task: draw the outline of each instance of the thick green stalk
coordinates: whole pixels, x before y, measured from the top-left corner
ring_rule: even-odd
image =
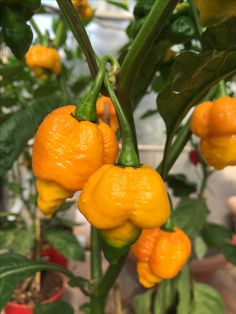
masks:
[[[57,0],[60,10],[63,16],[69,25],[77,41],[84,52],[92,77],[95,78],[98,68],[95,54],[85,29],[82,23],[71,2],[67,0]]]
[[[118,161],[118,165],[125,166],[136,167],[140,166],[139,155],[138,157],[138,152],[136,152],[135,143],[134,143],[132,131],[127,117],[119,102],[119,101],[114,91],[111,83],[109,79],[108,74],[106,77],[105,84],[116,110],[119,120],[121,131],[122,143],[122,147],[120,155]]]
[[[158,166],[157,170],[161,173],[163,180],[165,180],[168,173],[171,168],[179,156],[185,146],[190,138],[191,134],[190,127],[191,118],[184,124],[186,125],[182,126],[178,134],[177,135],[175,142],[172,144],[170,149],[168,155],[166,155],[165,169],[165,172],[163,172],[163,162]]]
[[[193,0],[189,0],[190,7],[192,15],[195,25],[196,30],[198,35],[199,40],[200,39],[202,34],[202,28],[200,24],[199,15],[197,11],[197,9],[195,5]]]
[[[30,23],[33,28],[37,34],[38,37],[41,43],[43,40],[43,35],[37,24],[35,22],[33,18],[31,18],[30,21]]]
[[[101,59],[101,60],[97,74],[93,83],[90,89],[90,90],[81,102],[81,103],[77,105],[74,115],[77,120],[82,121],[86,121],[97,122],[96,102],[103,84],[106,72],[106,65],[109,61],[111,57],[105,56]]]
[[[168,18],[174,9],[179,0],[156,0],[155,4],[147,17],[141,29],[132,44],[130,49],[127,54],[121,66],[120,77],[119,94],[122,98],[122,100],[129,99],[135,82],[135,77],[146,56],[150,50],[153,44],[157,39]]]
[[[101,247],[98,232],[92,225],[91,230],[91,279],[93,280],[97,280],[101,277],[102,273],[101,262]]]

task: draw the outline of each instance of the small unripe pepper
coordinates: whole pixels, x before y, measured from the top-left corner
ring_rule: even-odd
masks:
[[[60,56],[57,50],[56,49],[38,45],[39,46],[32,46],[27,53],[25,59],[27,64],[35,74],[37,76],[41,79],[43,72],[42,70],[48,70],[52,72],[57,75],[59,75],[61,71],[61,63]]]
[[[116,134],[119,128],[119,124],[115,109],[111,100],[109,97],[102,96],[100,97],[99,97],[96,104],[96,108],[98,116],[101,119],[105,122],[109,124],[114,133]]]
[[[230,165],[236,165],[236,98],[226,97],[221,97],[214,101],[208,101],[201,104],[196,107],[192,117],[191,126],[192,132],[200,138],[200,150],[207,164],[218,170]]]
[[[138,240],[132,247],[132,251],[138,260],[137,269],[139,280],[144,287],[149,288],[164,279],[169,279],[175,277],[189,258],[191,251],[191,243],[189,238],[182,230],[177,227],[175,227],[172,232],[164,231],[158,228],[147,230],[143,230]]]

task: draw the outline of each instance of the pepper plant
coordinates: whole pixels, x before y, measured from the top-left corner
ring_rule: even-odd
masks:
[[[37,180],[38,206],[48,219],[55,214],[61,204],[76,191],[82,190],[78,203],[79,208],[91,225],[91,240],[90,253],[91,279],[75,276],[70,270],[38,260],[33,260],[14,253],[1,254],[0,259],[0,288],[1,294],[0,309],[8,302],[17,283],[42,270],[54,270],[65,274],[69,277],[68,285],[79,288],[91,300],[80,308],[86,313],[104,314],[109,294],[124,264],[132,244],[142,241],[142,230],[157,228],[165,237],[174,238],[178,226],[183,228],[186,247],[180,245],[182,254],[178,264],[171,265],[175,253],[170,243],[166,252],[160,251],[156,242],[153,250],[160,253],[147,260],[136,253],[143,267],[138,269],[140,283],[147,282],[150,287],[159,281],[158,288],[144,295],[149,304],[145,309],[136,302],[135,313],[144,313],[153,309],[153,313],[166,313],[172,307],[176,313],[223,312],[222,300],[213,289],[192,280],[186,265],[176,278],[172,279],[186,262],[190,253],[189,236],[195,241],[200,232],[205,242],[223,252],[228,260],[235,264],[236,250],[230,242],[230,231],[206,222],[207,208],[203,193],[210,171],[202,158],[203,183],[197,198],[188,196],[196,189],[183,176],[169,175],[169,172],[191,137],[191,109],[202,102],[225,96],[225,81],[231,80],[236,71],[236,20],[234,10],[226,10],[222,19],[216,14],[210,26],[205,22],[206,29],[202,30],[199,18],[206,14],[200,1],[155,0],[138,0],[134,9],[134,19],[127,28],[129,43],[121,49],[118,61],[112,56],[97,57],[86,32],[84,25],[76,10],[75,1],[57,0],[59,8],[55,13],[64,19],[55,20],[55,41],[44,35],[31,18],[31,24],[39,36],[35,43],[56,48],[62,47],[73,64],[78,56],[67,48],[67,26],[71,30],[86,59],[93,83],[81,96],[75,87],[71,92],[65,82],[67,72],[64,68],[55,80],[42,82],[25,70],[30,80],[27,85],[27,78],[22,77],[22,83],[29,92],[30,105],[26,105],[25,92],[21,97],[19,112],[10,111],[10,116],[5,115],[4,102],[0,113],[5,118],[0,127],[0,175],[4,175],[23,151],[27,142],[37,131],[33,148],[33,170]],[[159,113],[166,126],[166,140],[161,163],[154,169],[140,164],[133,114],[140,101],[150,90],[157,92],[157,110],[146,115]],[[24,7],[18,2],[9,3],[2,0],[1,23],[3,39],[17,57],[21,58],[29,48],[30,38],[20,45],[18,39],[12,39],[8,27],[17,27],[19,14],[28,39],[29,27],[25,22]],[[97,119],[96,102],[100,94],[109,97],[113,103],[119,120],[122,146],[117,162],[117,140],[109,127]],[[16,76],[20,68],[25,68],[24,60],[11,59],[12,64],[6,70],[3,64],[2,79],[11,79],[12,72]],[[157,262],[161,254],[168,257],[166,267],[172,275],[151,265],[153,260]],[[185,196],[174,209],[164,182],[174,189],[174,195]],[[235,148],[231,148],[229,165],[236,165]],[[105,273],[101,266],[103,252],[109,263]],[[230,126],[230,136],[235,137],[235,126],[233,121]],[[9,25],[10,9],[17,17]],[[11,84],[6,84],[4,92],[13,93]],[[47,63],[40,75],[49,76]],[[55,311],[56,304],[44,307],[48,311]],[[156,297],[154,307],[150,305],[153,291]],[[28,64],[38,74],[38,65]],[[82,86],[81,76],[73,85]],[[193,214],[197,216],[196,223],[190,220]],[[55,97],[49,95],[56,85]],[[177,54],[172,49],[176,44],[179,49]],[[21,131],[23,125],[28,125],[27,130]],[[68,125],[68,131],[64,131],[64,125]],[[13,101],[22,92],[18,91]],[[49,90],[44,87],[51,83]],[[36,99],[36,91],[41,95]],[[232,115],[236,108],[232,105]],[[40,10],[45,12],[43,5]],[[174,266],[172,273],[170,265]]]

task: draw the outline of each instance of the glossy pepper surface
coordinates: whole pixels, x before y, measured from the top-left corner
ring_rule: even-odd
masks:
[[[115,109],[111,100],[109,97],[102,96],[97,100],[96,107],[97,113],[99,118],[101,119],[105,122],[109,124],[114,133],[116,133],[117,132],[119,128],[119,124]]]
[[[38,77],[42,77],[42,69],[48,70],[52,72],[57,75],[59,75],[61,71],[61,63],[60,56],[57,50],[56,49],[38,45],[39,46],[32,46],[27,53],[25,58],[26,62],[26,63]]]
[[[200,21],[203,27],[204,26],[209,26],[211,25],[220,23],[229,18],[233,16],[236,16],[236,1],[234,0],[195,0],[195,3],[199,11],[200,15]]]
[[[138,261],[137,266],[137,270],[140,282],[144,287],[149,288],[164,279],[168,279],[176,276],[188,259],[191,252],[191,243],[189,238],[182,230],[177,227],[175,227],[172,232],[164,231],[158,228],[147,230],[143,230],[137,242],[132,247],[132,253],[136,256]]]
[[[118,144],[115,135],[108,125],[102,122],[98,124],[87,121],[78,121],[72,115],[75,110],[76,106],[68,105],[57,109],[51,112],[44,120],[37,131],[33,147],[32,160],[33,172],[37,179],[36,187],[38,188],[38,205],[44,212],[45,216],[50,217],[65,198],[72,196],[74,192],[80,190],[88,178],[93,173],[104,164],[113,163],[116,159],[118,152]]]
[[[219,170],[230,165],[236,165],[236,98],[226,97],[222,97],[212,102],[208,101],[203,103],[196,107],[192,117],[191,126],[192,132],[200,138],[200,150],[204,158],[208,164]]]
[[[111,245],[119,247],[131,242],[137,235],[140,228],[153,228],[158,227],[164,224],[170,215],[170,207],[166,189],[164,184],[160,176],[155,170],[148,166],[134,167],[122,167],[114,165],[104,165],[90,177],[84,186],[78,202],[78,207],[82,213],[92,225],[101,230]]]

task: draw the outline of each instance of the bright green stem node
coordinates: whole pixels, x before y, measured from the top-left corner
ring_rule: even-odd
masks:
[[[120,155],[118,161],[118,165],[126,167],[139,167],[140,165],[139,157],[137,151],[136,153],[135,145],[133,141],[133,137],[131,128],[127,117],[124,111],[121,106],[112,86],[112,83],[107,75],[105,80],[105,84],[116,110],[119,120],[121,131],[122,143],[122,147]]]

